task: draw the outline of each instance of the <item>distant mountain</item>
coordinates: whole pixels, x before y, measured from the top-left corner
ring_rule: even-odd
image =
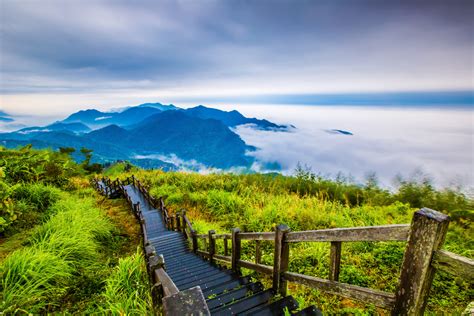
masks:
[[[152,107],[133,107],[120,112],[102,112],[94,109],[82,110],[71,115],[61,122],[68,123],[79,122],[95,128],[99,127],[103,127],[111,124],[115,124],[121,126],[126,126],[135,124],[150,116],[161,112],[160,109]]]
[[[9,148],[14,148],[18,146],[23,146],[31,143],[36,148],[50,148],[57,150],[61,147],[71,147],[75,148],[74,158],[79,161],[84,159],[79,150],[84,147],[94,150],[94,161],[103,162],[120,159],[127,159],[128,155],[127,151],[120,147],[109,144],[86,139],[82,136],[63,132],[47,132],[43,133],[35,133],[31,138],[25,139],[16,138],[11,135],[0,134],[0,143]]]
[[[14,120],[10,115],[2,111],[0,111],[0,122],[13,122]]]
[[[241,138],[222,123],[216,120],[195,118],[180,111],[165,111],[148,118],[129,130],[113,125],[88,133],[83,137],[96,141],[111,143],[128,149],[136,154],[145,155],[152,155],[158,153],[164,155],[174,154],[184,160],[194,160],[210,167],[227,168],[234,166],[248,166],[252,160],[244,154],[253,148],[245,144]]]
[[[195,169],[212,167],[222,169],[237,167],[250,167],[254,160],[246,153],[256,149],[246,144],[231,128],[244,124],[251,124],[256,128],[264,130],[285,131],[290,126],[279,125],[263,119],[247,118],[237,111],[224,111],[201,106],[188,109],[181,109],[173,105],[164,105],[160,103],[146,103],[136,106],[110,112],[104,112],[94,109],[82,110],[72,114],[62,121],[41,127],[28,127],[13,132],[0,134],[0,144],[11,147],[30,143],[39,148],[50,147],[54,149],[61,147],[72,147],[76,149],[75,159],[81,160],[80,148],[84,147],[93,149],[95,162],[113,162],[119,160],[128,160],[147,168],[164,168],[168,170],[179,167]]]
[[[180,109],[172,104],[166,105],[164,105],[160,103],[145,103],[137,106],[138,107],[150,107],[158,109],[162,111],[173,110],[175,110]]]
[[[81,133],[85,133],[91,131],[89,127],[82,123],[65,123],[58,122],[42,127],[32,127],[24,128],[19,130],[18,133],[27,134],[39,132],[62,131],[66,132]]]
[[[247,146],[243,140],[220,121],[209,119],[202,119],[190,116],[180,111],[166,111],[145,120],[131,131],[131,138],[134,143],[139,143],[139,146],[144,149],[144,153],[162,152],[163,153],[173,153],[183,159],[192,159],[202,163],[208,166],[220,168],[228,168],[234,166],[249,166],[252,160],[246,155],[246,151],[254,149],[250,146]]]
[[[11,133],[0,134],[0,141],[9,147],[29,143],[41,148],[48,147],[56,149],[60,147],[73,147],[79,152],[80,148],[85,147],[94,150],[94,155],[98,161],[115,161],[119,159],[131,159],[140,164],[148,166],[166,166],[162,159],[148,159],[157,155],[166,156],[175,156],[184,161],[194,161],[199,165],[224,169],[237,166],[249,167],[253,159],[246,156],[246,152],[255,148],[246,145],[241,138],[220,121],[212,119],[203,119],[191,116],[181,111],[160,111],[156,109],[159,113],[149,117],[130,128],[126,129],[117,125],[111,125],[80,135],[67,130],[55,131],[45,128],[30,128]],[[58,123],[49,126],[69,126],[82,123]],[[97,113],[87,111],[86,116],[94,117]],[[80,160],[80,154],[76,153],[76,158]],[[143,107],[147,112],[151,108]],[[170,168],[171,164],[167,163],[166,167]]]
[[[218,120],[230,127],[234,127],[239,125],[248,124],[254,124],[258,128],[264,130],[284,130],[288,129],[288,126],[282,125],[278,125],[269,121],[264,119],[248,118],[244,116],[239,112],[235,110],[229,112],[203,106],[203,105],[196,106],[198,107],[190,108],[185,110],[186,114],[204,119],[213,119]]]
[[[105,127],[91,132],[85,135],[85,138],[90,139],[96,141],[101,141],[109,143],[116,143],[114,144],[122,143],[122,145],[129,136],[129,132],[127,130],[120,127],[116,125],[110,125]]]

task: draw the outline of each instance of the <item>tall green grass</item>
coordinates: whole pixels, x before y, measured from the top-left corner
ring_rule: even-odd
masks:
[[[103,295],[105,300],[103,310],[106,314],[123,315],[144,315],[149,314],[152,310],[152,302],[150,292],[150,287],[144,261],[143,253],[138,250],[134,255],[120,259],[117,267],[115,267],[109,278],[106,281],[105,291]]]
[[[99,253],[99,241],[110,237],[113,226],[93,204],[94,200],[90,198],[80,198],[70,195],[67,199],[57,202],[52,208],[53,216],[45,223],[37,228],[29,240],[29,246],[14,252],[0,265],[1,276],[2,310],[8,311],[23,310],[34,313],[52,310],[58,305],[61,299],[67,292],[68,288],[74,284],[84,269],[89,269],[96,264]]]
[[[69,263],[58,255],[44,250],[33,247],[27,247],[11,254],[0,266],[0,272],[1,278],[0,282],[1,290],[0,309],[6,314],[12,314],[19,311],[31,313],[37,313],[44,311],[44,307],[57,305],[60,299],[67,291],[70,280],[73,276],[74,269]]]

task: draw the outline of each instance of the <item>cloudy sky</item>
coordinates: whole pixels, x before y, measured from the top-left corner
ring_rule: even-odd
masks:
[[[20,0],[0,0],[0,108],[14,113],[45,114],[64,114],[80,108],[94,106],[103,109],[148,101],[179,102],[220,98],[225,101],[234,97],[266,95],[406,91],[468,91],[473,89],[473,1],[276,1],[192,1]]]

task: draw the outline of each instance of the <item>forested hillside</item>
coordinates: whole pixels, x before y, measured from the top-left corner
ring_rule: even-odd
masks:
[[[84,150],[85,160],[79,165],[70,158],[71,151],[64,147],[60,152],[34,150],[29,147],[13,150],[0,147],[0,304],[0,309],[8,314],[37,313],[87,313],[144,314],[151,313],[150,289],[140,249],[139,226],[122,199],[108,200],[96,194],[88,182],[93,177],[102,176],[100,167],[90,165],[90,152]],[[152,196],[163,197],[172,213],[185,207],[194,227],[200,234],[214,228],[218,234],[239,226],[243,231],[272,231],[277,224],[285,223],[294,231],[341,227],[409,223],[415,210],[421,207],[429,207],[450,215],[451,221],[444,249],[473,259],[473,201],[457,190],[437,190],[427,181],[402,181],[393,193],[378,187],[374,177],[363,186],[342,180],[334,181],[317,177],[308,170],[300,167],[293,178],[274,174],[218,174],[202,175],[194,173],[153,171],[141,170],[127,163],[118,163],[104,170],[103,175],[123,179],[133,174],[149,187]],[[405,246],[402,242],[356,242],[343,245],[340,281],[390,292],[395,290]],[[472,285],[438,271],[431,293],[428,308],[429,313],[461,313],[473,298]],[[328,314],[387,314],[382,309],[290,284],[289,291],[304,307],[312,303]],[[329,243],[303,243],[290,248],[290,271],[327,278],[329,270]],[[263,243],[262,263],[272,265],[273,245]],[[252,245],[242,242],[243,259],[254,260],[255,251]]]

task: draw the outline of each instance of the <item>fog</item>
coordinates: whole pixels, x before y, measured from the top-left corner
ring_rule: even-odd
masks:
[[[215,106],[224,109],[236,108],[247,116],[254,116],[268,119],[277,123],[295,125],[296,129],[286,133],[266,131],[258,131],[248,126],[240,126],[235,130],[247,144],[260,148],[252,154],[260,163],[253,166],[259,171],[265,171],[261,164],[278,161],[284,174],[292,174],[298,163],[311,167],[313,172],[326,176],[334,177],[340,172],[348,176],[353,176],[356,181],[362,182],[369,173],[375,172],[381,184],[390,188],[397,174],[407,178],[422,174],[429,176],[438,187],[455,186],[472,187],[474,183],[473,143],[474,127],[474,113],[471,109],[428,108],[402,108],[323,106],[282,106],[260,105],[227,107],[222,105]],[[326,131],[334,129],[350,131],[354,135],[331,134]]]

